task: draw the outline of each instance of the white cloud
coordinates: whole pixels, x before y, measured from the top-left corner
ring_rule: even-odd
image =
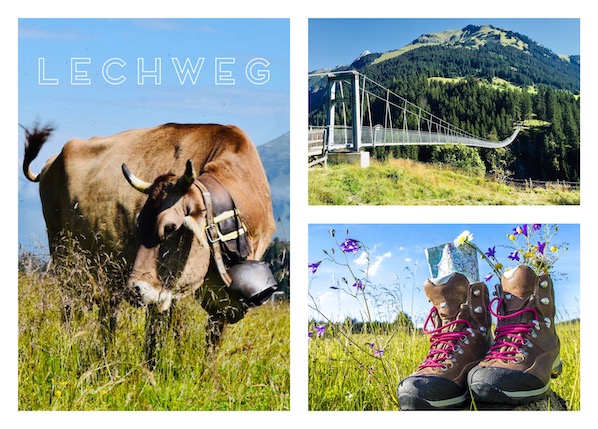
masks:
[[[376,276],[381,265],[384,260],[388,259],[392,256],[392,252],[387,252],[380,256],[376,257],[376,259],[374,263],[369,267],[368,271],[368,275],[371,276]]]
[[[327,319],[333,321],[342,321],[346,318],[355,318],[359,320],[365,320],[367,313],[363,299],[358,299],[341,291],[335,290],[328,290],[314,297],[315,302],[310,302],[309,315],[309,319],[320,321]],[[368,301],[368,306],[373,309],[373,303]],[[312,308],[315,306],[317,309]]]
[[[368,261],[368,257],[367,252],[363,251],[358,257],[358,258],[354,260],[354,263],[358,265],[367,265]]]
[[[368,258],[368,253],[364,251],[352,262],[359,266],[364,266],[370,263],[367,272],[367,276],[375,276],[378,272],[383,261],[392,257],[392,253],[389,251],[380,256],[375,257],[373,264]]]

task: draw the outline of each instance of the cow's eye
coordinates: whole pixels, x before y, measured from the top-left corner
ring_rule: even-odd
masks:
[[[171,223],[164,226],[164,237],[167,237],[176,231],[177,228],[175,224]]]

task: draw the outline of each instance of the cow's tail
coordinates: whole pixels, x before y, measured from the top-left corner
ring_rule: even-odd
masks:
[[[38,155],[40,150],[51,134],[54,129],[52,126],[48,125],[42,128],[36,123],[32,131],[24,127],[25,133],[25,143],[23,167],[24,174],[27,179],[33,182],[39,182],[40,174],[35,175],[30,170],[30,164]]]

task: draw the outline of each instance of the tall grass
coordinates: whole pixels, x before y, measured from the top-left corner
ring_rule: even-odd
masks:
[[[401,329],[393,332],[378,331],[367,334],[349,334],[330,329],[323,337],[311,338],[309,346],[309,410],[376,410],[380,411],[397,410],[396,389],[400,380],[410,375],[422,361],[429,349],[428,337],[418,330],[410,331]],[[580,410],[580,324],[573,322],[566,322],[555,325],[561,342],[561,358],[563,362],[563,373],[551,383],[552,389],[555,393],[565,399],[569,410]],[[358,347],[371,341],[374,336],[386,344],[384,354],[380,357],[375,357],[365,349],[360,351]]]
[[[425,164],[403,159],[395,159],[382,162],[374,161],[366,168],[350,165],[330,165],[327,169],[315,168],[309,172],[308,195],[309,205],[578,205],[580,201],[580,192],[565,187],[549,189],[542,188],[520,189],[470,174],[464,171]]]
[[[208,360],[204,346],[207,315],[193,299],[182,300],[179,306],[178,333],[170,332],[154,372],[155,384],[143,368],[145,311],[125,305],[121,307],[114,345],[105,352],[95,309],[85,309],[68,323],[62,321],[60,288],[49,279],[32,274],[19,276],[18,367],[18,410],[289,410],[290,381],[289,370],[290,350],[289,303],[266,304],[249,312],[243,320],[227,328],[220,349]]]

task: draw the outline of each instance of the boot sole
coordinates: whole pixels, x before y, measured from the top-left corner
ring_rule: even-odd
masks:
[[[404,394],[398,396],[400,409],[403,411],[424,410],[438,410],[465,409],[467,405],[469,397],[469,392],[467,392],[459,397],[442,400],[429,400],[411,395]]]
[[[480,402],[509,404],[514,405],[521,405],[537,401],[547,396],[550,388],[550,382],[542,388],[531,391],[517,391],[513,392],[501,390],[491,385],[480,383],[474,384],[471,387],[475,400]]]
[[[470,383],[470,388],[476,401],[490,403],[501,403],[513,405],[521,405],[526,404],[540,400],[547,396],[550,391],[550,379],[546,385],[538,389],[523,391],[510,391],[502,390],[492,385],[485,383]],[[557,378],[562,373],[562,363],[559,358],[554,364],[550,375],[551,379]]]

